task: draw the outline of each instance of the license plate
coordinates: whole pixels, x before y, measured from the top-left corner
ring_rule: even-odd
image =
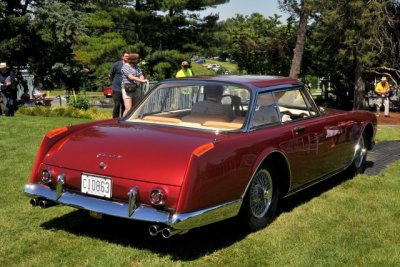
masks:
[[[112,183],[111,179],[102,177],[85,174],[81,174],[81,192],[87,194],[103,197],[107,198],[111,198],[112,187]]]

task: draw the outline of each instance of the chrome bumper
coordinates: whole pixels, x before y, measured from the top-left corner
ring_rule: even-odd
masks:
[[[202,210],[186,213],[172,213],[155,209],[149,206],[142,205],[139,203],[125,203],[101,199],[66,191],[59,193],[55,190],[53,190],[46,186],[39,184],[27,184],[24,188],[24,193],[32,198],[42,198],[53,201],[57,203],[77,208],[96,212],[112,216],[160,224],[164,224],[178,230],[188,230],[236,216],[238,213],[242,202],[242,198],[237,200]],[[135,198],[130,198],[130,201],[134,201]]]

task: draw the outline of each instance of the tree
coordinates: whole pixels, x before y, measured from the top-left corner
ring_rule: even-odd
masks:
[[[317,13],[316,10],[321,10],[322,5],[321,1],[317,0],[278,0],[280,8],[290,14],[289,23],[290,24],[298,18],[297,34],[296,43],[295,47],[293,51],[293,57],[289,77],[296,79],[298,78],[301,71],[301,67],[304,53],[306,38],[307,29],[309,18],[315,17]]]
[[[192,1],[181,0],[145,1],[119,1],[125,4],[108,7],[103,6],[90,14],[87,25],[91,34],[79,36],[78,41],[74,47],[74,51],[77,59],[95,69],[96,75],[104,74],[110,66],[111,62],[119,58],[123,50],[138,51],[145,62],[146,77],[157,79],[171,77],[176,71],[175,62],[181,61],[184,54],[187,61],[187,55],[195,53],[208,45],[218,18],[217,16],[208,16],[202,19],[196,12],[204,9],[211,5],[215,5],[227,2],[227,0],[212,0]],[[173,51],[181,51],[182,55]]]
[[[397,86],[400,80],[400,8],[400,1],[390,1],[386,7],[382,11],[384,15],[385,19],[384,23],[376,38],[376,49],[378,52],[378,64],[376,64],[367,69],[365,72],[381,76],[384,75],[388,76]]]
[[[296,46],[294,51],[290,77],[297,78],[300,73],[310,72],[320,77],[327,75],[345,82],[354,84],[354,89],[353,109],[362,109],[365,89],[365,79],[368,73],[377,73],[397,75],[393,68],[396,64],[399,50],[398,19],[399,2],[392,0],[368,0],[338,1],[328,0],[324,1],[312,0],[279,0],[280,7],[291,14],[289,25],[293,19],[298,19],[298,34]],[[305,61],[305,68],[301,68],[303,58],[303,52],[307,54]],[[308,42],[305,42],[307,34]]]
[[[385,59],[383,51],[387,51],[382,42],[381,35],[387,35],[394,29],[389,22],[389,15],[388,10],[393,9],[394,1],[374,0],[356,0],[352,1],[326,1],[324,9],[321,13],[321,19],[316,21],[317,25],[314,29],[320,43],[320,47],[319,52],[330,56],[326,58],[330,65],[337,69],[332,71],[340,71],[347,81],[353,81],[355,87],[353,103],[353,109],[359,109],[363,107],[363,103],[365,90],[365,75],[371,68],[375,69],[379,66],[385,65],[388,61]]]
[[[83,1],[76,1],[72,3],[68,1],[24,0],[19,1],[2,1],[0,19],[1,17],[2,26],[0,30],[1,37],[0,48],[2,51],[1,60],[6,61],[12,66],[16,68],[28,67],[33,74],[45,83],[46,88],[53,88],[55,79],[52,69],[55,65],[60,66],[60,64],[65,65],[64,69],[74,69],[79,66],[78,62],[74,61],[71,47],[75,40],[75,36],[85,31],[85,13],[78,8],[86,9],[90,6]],[[76,84],[77,77],[69,71],[64,74],[63,82],[69,87]]]
[[[208,49],[218,19],[218,15],[211,15],[201,18],[198,12],[208,7],[225,3],[230,0],[201,0],[197,1],[177,0],[73,0],[2,0],[0,4],[0,18],[3,26],[0,30],[2,40],[0,46],[5,52],[0,55],[0,59],[14,66],[29,67],[31,71],[47,83],[46,87],[51,88],[56,83],[62,83],[68,88],[77,88],[82,78],[82,70],[87,68],[91,69],[91,75],[99,77],[97,85],[99,87],[109,82],[106,77],[111,63],[119,58],[123,50],[138,51],[145,61],[146,77],[166,78],[176,71],[175,63],[185,59],[190,59],[191,55]]]
[[[225,22],[221,23],[222,30],[219,34],[219,37],[225,45],[225,53],[231,55],[231,58],[237,62],[239,69],[254,74],[275,74],[287,75],[288,65],[290,62],[286,59],[289,53],[288,49],[292,40],[293,35],[290,29],[281,24],[278,16],[266,18],[260,14],[256,13],[249,16],[236,15],[235,18],[229,19]]]

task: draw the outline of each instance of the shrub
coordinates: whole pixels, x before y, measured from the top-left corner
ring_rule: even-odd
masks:
[[[56,117],[66,117],[81,118],[85,118],[95,120],[107,119],[111,118],[111,112],[99,111],[95,108],[90,108],[86,110],[78,109],[71,106],[63,107],[51,108],[40,106],[30,107],[26,107],[22,106],[24,107],[20,107],[17,113],[27,115],[33,116]]]
[[[71,106],[76,109],[87,110],[89,109],[89,102],[86,97],[87,96],[80,95],[78,94],[77,96],[73,95],[74,96],[69,97],[67,104]]]

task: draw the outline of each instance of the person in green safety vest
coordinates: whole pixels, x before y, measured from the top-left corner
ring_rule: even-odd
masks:
[[[181,70],[178,71],[176,75],[176,78],[180,78],[189,77],[193,76],[193,74],[189,67],[189,63],[187,61],[183,61],[181,64]]]

